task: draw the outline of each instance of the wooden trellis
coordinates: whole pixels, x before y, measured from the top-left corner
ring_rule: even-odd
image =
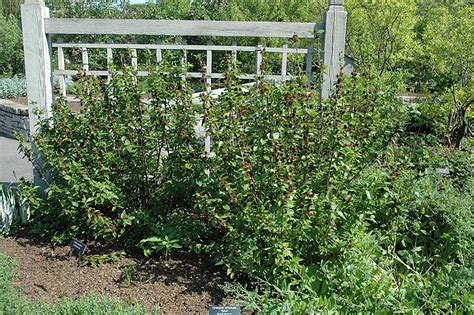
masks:
[[[145,76],[149,74],[139,69],[138,50],[155,51],[157,63],[163,60],[163,51],[172,50],[189,51],[200,51],[206,53],[206,81],[210,87],[213,80],[224,78],[224,74],[213,71],[213,52],[223,51],[231,53],[235,59],[238,53],[245,52],[255,53],[255,72],[242,75],[243,79],[251,79],[262,74],[262,52],[281,54],[281,70],[278,74],[264,75],[273,80],[285,80],[289,78],[288,67],[288,54],[306,55],[306,74],[311,78],[312,61],[314,56],[314,50],[311,44],[304,48],[290,48],[286,43],[279,47],[263,47],[260,41],[256,46],[239,46],[234,39],[231,45],[215,45],[209,40],[206,45],[178,44],[163,43],[158,39],[155,44],[118,43],[52,43],[52,35],[144,35],[158,38],[162,36],[207,37],[219,37],[238,38],[245,37],[262,38],[313,39],[320,36],[323,40],[323,62],[327,71],[323,74],[323,83],[321,89],[321,98],[327,98],[344,64],[344,52],[347,14],[343,7],[343,0],[329,0],[329,5],[323,23],[249,22],[219,21],[153,20],[99,19],[76,19],[50,18],[48,9],[42,0],[26,0],[21,8],[25,63],[31,134],[36,133],[37,117],[33,114],[38,107],[42,113],[41,119],[52,116],[51,106],[54,96],[52,84],[53,74],[59,78],[60,94],[66,95],[66,76],[77,74],[78,69],[67,69],[64,50],[72,48],[80,49],[82,57],[82,70],[91,75],[110,77],[109,69],[92,70],[89,66],[89,50],[94,49],[105,50],[109,66],[116,49],[127,49],[131,51],[131,65],[137,69],[138,76]],[[186,76],[193,78],[201,78],[202,73],[190,72]],[[53,69],[53,57],[57,49],[57,69]],[[40,180],[35,175],[35,183]]]

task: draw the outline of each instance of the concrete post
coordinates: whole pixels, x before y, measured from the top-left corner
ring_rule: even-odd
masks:
[[[25,0],[25,3],[21,5],[21,15],[23,35],[23,40],[28,102],[30,130],[31,135],[36,134],[38,118],[34,113],[37,109],[41,110],[41,119],[48,118],[52,116],[52,102],[53,96],[51,78],[51,58],[47,35],[45,32],[45,18],[49,18],[49,10],[45,5],[43,0]],[[43,190],[46,189],[46,183],[40,179],[39,175],[35,167],[34,169],[34,183]],[[40,162],[35,149],[34,141],[32,140],[34,162]]]
[[[323,81],[321,89],[321,98],[327,100],[337,81],[337,76],[344,65],[344,55],[346,32],[347,14],[343,6],[344,0],[329,0],[329,7],[325,19],[325,30],[323,46],[324,52],[323,61],[326,69],[323,75]]]

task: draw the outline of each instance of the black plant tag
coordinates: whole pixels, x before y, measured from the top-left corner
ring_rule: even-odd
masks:
[[[83,255],[85,252],[87,248],[87,246],[83,243],[79,241],[78,240],[73,238],[70,242],[69,245],[72,249],[72,250],[76,252],[80,255]]]
[[[209,315],[240,315],[241,313],[241,311],[240,306],[211,306],[209,309]]]

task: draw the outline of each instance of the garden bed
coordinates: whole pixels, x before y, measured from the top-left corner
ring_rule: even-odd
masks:
[[[159,260],[135,258],[122,258],[113,263],[103,264],[96,267],[77,267],[77,260],[70,252],[69,247],[65,246],[56,247],[46,241],[30,237],[25,231],[16,237],[0,238],[0,250],[16,261],[17,265],[16,271],[17,275],[14,286],[20,288],[29,299],[42,301],[48,303],[56,303],[65,298],[78,299],[90,293],[100,297],[119,297],[125,302],[132,305],[137,303],[149,309],[156,307],[162,312],[172,314],[206,314],[210,305],[231,304],[230,300],[218,286],[228,280],[220,270],[215,268],[207,257],[180,253],[167,260]]]

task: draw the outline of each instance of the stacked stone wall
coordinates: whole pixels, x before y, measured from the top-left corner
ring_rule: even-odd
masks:
[[[3,136],[11,138],[15,138],[16,133],[18,133],[26,139],[29,137],[29,127],[28,108],[24,105],[8,100],[4,100],[0,99],[0,136]]]

